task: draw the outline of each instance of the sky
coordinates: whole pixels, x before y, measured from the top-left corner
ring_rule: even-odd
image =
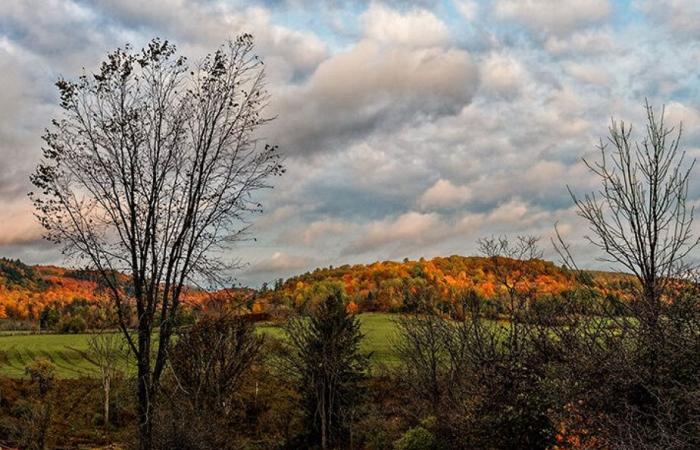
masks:
[[[557,260],[549,242],[555,222],[584,266],[607,268],[584,238],[586,226],[576,215],[566,187],[582,193],[596,189],[597,181],[587,172],[580,158],[595,157],[598,139],[606,136],[611,117],[637,125],[636,131],[643,131],[645,97],[653,106],[665,106],[667,122],[684,123],[683,147],[691,158],[700,155],[700,3],[695,0],[421,0],[417,1],[263,0],[1,0],[0,11],[0,255],[35,264],[65,264],[59,248],[43,240],[26,195],[30,188],[28,177],[40,159],[42,132],[58,114],[58,96],[53,84],[60,75],[70,79],[95,69],[109,51],[130,42],[137,48],[157,36],[175,43],[182,54],[196,60],[242,32],[254,34],[257,53],[264,59],[271,102],[266,113],[277,118],[260,131],[267,142],[280,146],[288,173],[275,180],[275,189],[259,194],[265,212],[252,219],[251,240],[238,244],[229,255],[245,263],[234,275],[242,284],[255,285],[322,266],[458,254],[475,254],[476,241],[483,236],[529,234],[539,235],[546,258]],[[690,201],[700,205],[700,182],[691,181]]]

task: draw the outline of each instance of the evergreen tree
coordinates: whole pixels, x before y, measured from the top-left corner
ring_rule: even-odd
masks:
[[[338,288],[329,293],[325,300],[308,313],[290,320],[286,328],[289,338],[282,352],[283,367],[294,382],[300,395],[301,408],[304,412],[308,433],[305,437],[307,446],[319,445],[326,449],[351,440],[353,419],[357,405],[363,394],[362,382],[368,365],[369,355],[360,352],[360,343],[363,337],[357,317],[347,312],[343,292]]]

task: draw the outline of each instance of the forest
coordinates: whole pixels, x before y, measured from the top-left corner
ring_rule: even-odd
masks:
[[[211,291],[190,287],[183,298],[182,322],[191,323],[194,317],[213,310],[234,309],[243,314],[279,319],[317,304],[337,285],[341,285],[343,294],[348,300],[348,310],[354,313],[371,312],[407,313],[418,311],[420,307],[405,299],[415,297],[417,291],[429,289],[437,294],[438,307],[448,311],[461,293],[469,291],[488,304],[493,318],[504,313],[504,288],[500,285],[486,257],[464,257],[454,255],[425,260],[395,262],[389,261],[361,265],[321,268],[284,280],[278,279],[257,289],[234,287]],[[0,259],[0,325],[4,331],[46,331],[75,333],[104,328],[116,319],[107,294],[100,288],[98,274],[87,270],[71,270],[57,267],[28,266],[17,260]],[[539,305],[563,303],[565,298],[589,294],[618,301],[633,294],[635,279],[627,274],[608,272],[587,272],[582,278],[572,271],[543,260],[527,261],[527,275],[519,283],[536,292]]]

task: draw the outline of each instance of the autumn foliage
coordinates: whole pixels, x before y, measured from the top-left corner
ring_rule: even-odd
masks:
[[[299,310],[318,303],[336,285],[341,284],[348,298],[347,310],[352,314],[371,311],[401,312],[414,310],[421,293],[428,288],[446,307],[465,292],[474,293],[494,307],[494,313],[498,314],[498,301],[504,294],[487,260],[481,257],[450,256],[416,260],[390,261],[322,268],[284,280],[278,280],[271,288],[266,284],[259,289],[233,288],[210,291],[191,287],[183,294],[183,315],[212,310],[236,310],[248,314],[265,316],[287,310]],[[53,327],[60,320],[68,321],[73,316],[81,316],[88,328],[99,326],[110,318],[111,306],[107,292],[101,288],[94,273],[84,270],[74,270],[53,266],[29,266],[19,261],[0,259],[0,318],[40,323],[42,327]],[[570,272],[544,260],[528,261],[527,276],[520,282],[519,289],[533,290],[544,304],[549,300],[575,292],[583,283]],[[634,285],[627,275],[604,272],[591,272],[591,277],[595,279],[596,290],[600,295],[624,298]]]
[[[349,310],[353,312],[408,312],[414,308],[409,299],[419,297],[419,293],[427,289],[431,290],[440,301],[447,304],[452,303],[466,292],[474,293],[485,301],[497,302],[505,294],[492,269],[492,265],[485,257],[467,257],[454,255],[447,257],[437,257],[433,259],[376,262],[371,264],[345,265],[337,267],[320,268],[284,281],[278,280],[272,290],[265,286],[257,294],[256,303],[269,312],[281,306],[298,309],[316,304],[326,296],[332,284],[341,284],[347,294]],[[569,271],[544,260],[527,261],[527,274],[519,281],[518,289],[535,291],[537,298],[550,298],[569,294],[582,286],[582,281]],[[627,275],[602,272],[596,272],[591,275],[595,280],[596,292],[603,296],[611,295],[624,298],[633,284]],[[514,271],[510,275],[519,279],[519,274]],[[502,263],[507,266],[510,262],[505,258]]]

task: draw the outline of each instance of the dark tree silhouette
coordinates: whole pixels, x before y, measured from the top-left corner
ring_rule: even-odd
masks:
[[[362,337],[359,320],[347,312],[342,293],[336,289],[316,307],[306,315],[292,318],[287,325],[286,329],[289,340],[284,346],[281,354],[284,372],[294,381],[301,396],[301,405],[306,416],[308,436],[307,444],[316,445],[320,444],[324,450],[351,439],[351,426],[362,391],[362,384],[368,365],[369,357],[361,352],[359,347]]]
[[[217,449],[240,448],[242,444],[233,437],[233,431],[237,427],[248,427],[249,423],[242,423],[241,416],[246,417],[241,396],[242,385],[253,365],[260,362],[260,351],[264,341],[263,336],[256,333],[255,324],[237,315],[215,314],[202,317],[194,325],[179,330],[176,341],[169,350],[169,368],[164,377],[163,395],[165,404],[161,409],[161,420],[157,420],[154,439],[158,448]]]
[[[694,209],[687,201],[689,180],[695,161],[685,164],[685,152],[680,149],[682,126],[676,131],[665,124],[663,111],[659,118],[647,102],[645,108],[647,117],[646,134],[640,142],[634,141],[631,126],[612,120],[608,142],[599,141],[600,158],[596,161],[583,160],[592,173],[601,180],[600,190],[580,197],[569,191],[581,217],[587,221],[591,232],[585,239],[605,253],[601,260],[618,264],[635,275],[640,283],[641,318],[650,329],[656,328],[663,295],[670,282],[686,273],[685,257],[700,244],[700,239],[693,237],[692,226]]]
[[[115,302],[121,328],[136,359],[138,370],[138,413],[141,449],[151,448],[151,421],[184,284],[215,276],[228,265],[216,256],[244,235],[248,215],[262,208],[250,196],[257,190],[268,187],[268,177],[283,173],[276,148],[259,143],[255,131],[268,120],[261,114],[267,102],[262,62],[253,54],[253,36],[243,34],[191,67],[169,42],[155,39],[139,52],[128,47],[111,52],[95,74],[82,74],[77,81],[61,79],[57,82],[63,113],[44,134],[43,160],[31,178],[38,192],[31,194],[47,239],[63,244],[65,252],[97,271]],[[133,337],[129,329],[133,319],[137,331]],[[128,281],[124,283],[120,274],[127,274]]]
[[[616,264],[636,277],[631,299],[612,303],[604,297],[596,315],[569,315],[568,326],[553,330],[558,337],[558,354],[562,355],[561,373],[566,391],[561,398],[575,406],[565,421],[579,422],[579,429],[598,430],[596,438],[607,448],[697,448],[700,443],[700,410],[696,399],[700,386],[698,350],[700,346],[700,309],[697,273],[687,258],[700,242],[692,234],[693,209],[688,200],[688,188],[695,160],[687,162],[680,146],[681,131],[666,126],[663,112],[657,117],[648,102],[645,106],[647,118],[646,134],[640,143],[634,140],[631,127],[612,121],[608,144],[599,143],[600,160],[585,163],[599,179],[601,187],[597,192],[578,197],[570,190],[579,215],[587,221],[591,233],[586,239],[604,253],[602,260]],[[582,274],[562,236],[557,233],[555,244],[565,264]]]

